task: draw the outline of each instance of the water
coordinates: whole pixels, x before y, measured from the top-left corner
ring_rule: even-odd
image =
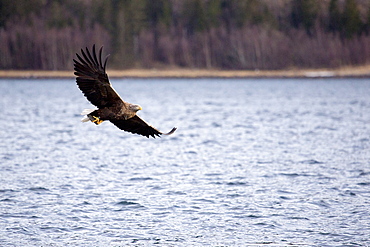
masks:
[[[175,134],[157,139],[150,139],[121,131],[107,121],[99,126],[80,122],[82,108],[92,108],[75,85],[74,80],[0,80],[1,137],[0,150],[0,246],[275,246],[370,246],[370,79],[284,80],[280,79],[238,80],[205,79],[197,80],[112,80],[116,89],[128,102],[140,104],[144,109],[138,114],[152,125],[164,131],[179,127]]]

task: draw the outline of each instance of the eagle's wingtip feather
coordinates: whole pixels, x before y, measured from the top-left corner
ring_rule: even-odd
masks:
[[[175,126],[172,130],[167,133],[163,134],[164,135],[170,135],[174,133],[177,129]]]

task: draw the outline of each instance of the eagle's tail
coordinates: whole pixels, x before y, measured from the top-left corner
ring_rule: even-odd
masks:
[[[85,117],[81,119],[81,122],[87,122],[92,120],[87,116],[87,115],[91,113],[97,109],[84,109],[81,113],[81,115],[86,115]]]

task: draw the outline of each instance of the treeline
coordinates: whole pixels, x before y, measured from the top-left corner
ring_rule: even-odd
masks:
[[[310,68],[365,64],[370,62],[370,1],[365,0],[174,0],[18,0],[0,0],[0,69],[34,69],[53,70],[72,69],[72,58],[79,49],[93,44],[104,45],[106,53],[111,53],[109,67],[117,69],[139,67],[147,68],[162,67],[216,68],[227,69],[281,69],[293,67]]]

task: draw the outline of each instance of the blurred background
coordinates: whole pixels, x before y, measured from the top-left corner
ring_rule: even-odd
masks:
[[[15,69],[40,70],[71,70],[73,55],[83,47],[95,44],[99,47],[104,44],[106,54],[111,54],[109,67],[116,69],[139,68],[187,68],[242,69],[254,70],[262,69],[313,68],[334,68],[342,66],[368,64],[370,60],[370,0],[155,0],[16,0],[0,0],[0,69],[5,70]]]

